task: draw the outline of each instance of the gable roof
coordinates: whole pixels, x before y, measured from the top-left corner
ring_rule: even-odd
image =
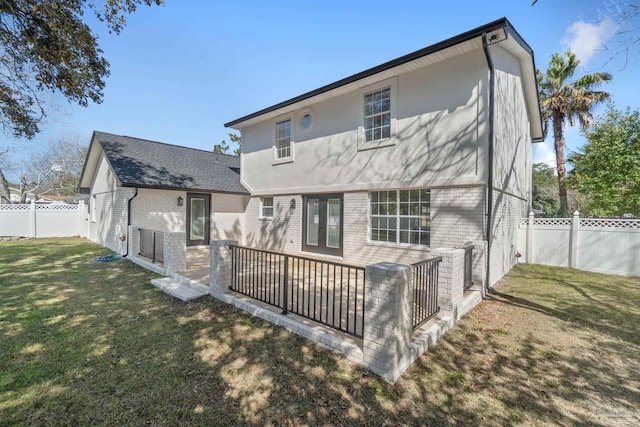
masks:
[[[122,187],[150,188],[242,194],[250,194],[240,182],[240,161],[238,157],[137,138],[94,131],[91,144],[83,170],[80,182],[81,189],[89,188],[97,169],[98,156],[92,154],[98,144]],[[91,168],[87,167],[91,160],[94,164]]]
[[[482,48],[481,39],[484,33],[491,42],[488,44],[500,43],[509,51],[518,57],[522,63],[525,91],[530,119],[531,134],[534,141],[542,140],[542,124],[533,50],[519,34],[508,20],[504,17],[463,33],[353,75],[258,111],[228,122],[223,126],[239,129],[259,121],[277,116],[292,110],[305,107],[317,102],[366,86],[404,72],[428,65],[471,50]]]

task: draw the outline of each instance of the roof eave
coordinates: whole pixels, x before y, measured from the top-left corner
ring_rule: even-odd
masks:
[[[511,28],[516,35],[529,50],[532,54],[531,48],[526,43],[513,28],[505,17],[442,41],[387,62],[327,85],[258,111],[229,122],[225,123],[224,127],[230,127],[238,130],[241,129],[243,123],[269,113],[341,87],[406,63],[440,51],[475,38],[479,37],[484,33],[488,33],[503,28]]]

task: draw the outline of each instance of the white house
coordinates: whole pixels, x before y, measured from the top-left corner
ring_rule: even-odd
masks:
[[[121,254],[126,254],[129,226],[156,231],[185,233],[185,246],[207,245],[210,239],[230,238],[241,239],[248,193],[239,180],[239,159],[236,157],[136,138],[115,135],[102,132],[94,132],[80,180],[80,192],[91,195],[89,206],[90,213],[89,238]]]
[[[516,263],[516,239],[518,219],[525,216],[531,201],[531,143],[543,139],[532,50],[505,18],[491,23],[240,118],[225,124],[242,132],[241,182],[251,194],[245,214],[244,241],[247,245],[286,251],[331,255],[349,262],[370,263],[381,261],[411,263],[428,258],[431,248],[459,247],[471,241],[477,247],[474,275],[494,285]]]

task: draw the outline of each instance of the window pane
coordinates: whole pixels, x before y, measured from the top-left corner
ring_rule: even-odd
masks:
[[[410,190],[410,199],[412,202],[415,201],[419,201],[419,190]]]
[[[372,192],[371,195],[371,200],[375,202],[377,202],[379,199],[379,192]]]
[[[388,214],[391,215],[396,215],[397,211],[397,206],[395,202],[390,202],[388,205]]]
[[[379,231],[377,230],[372,230],[371,239],[371,240],[376,241],[380,240],[379,239]]]
[[[319,224],[319,199],[309,199],[307,202],[307,245],[318,246]]]
[[[379,128],[375,128],[373,132],[373,138],[374,140],[378,140],[381,139],[381,129]]]
[[[389,218],[388,219],[388,223],[387,228],[391,230],[395,230],[397,227],[397,218],[395,217],[391,217]]]
[[[396,241],[396,231],[394,230],[389,230],[388,233],[388,239],[387,241],[395,243]]]
[[[402,215],[408,215],[409,213],[409,204],[407,203],[401,203],[400,206],[400,210],[399,214]]]
[[[408,202],[409,200],[409,191],[407,190],[400,190],[399,193],[400,201],[403,202]]]
[[[387,215],[387,205],[386,203],[384,204],[380,204],[380,215]]]
[[[399,234],[399,242],[402,243],[409,243],[409,233],[406,231],[401,231]]]
[[[327,230],[326,245],[327,247],[336,248],[340,248],[340,228],[341,206],[341,199],[329,199],[327,202]]]
[[[367,142],[375,140],[374,139],[373,130],[367,130],[365,133],[366,140]]]
[[[206,221],[205,214],[205,200],[202,198],[191,198],[190,215],[190,240],[201,240],[205,238],[205,225]]]
[[[417,203],[411,203],[410,206],[410,215],[419,215],[419,204]]]
[[[400,228],[404,230],[409,230],[410,228],[410,222],[409,218],[400,218]]]
[[[386,126],[381,129],[382,133],[382,138],[390,138],[390,126]]]

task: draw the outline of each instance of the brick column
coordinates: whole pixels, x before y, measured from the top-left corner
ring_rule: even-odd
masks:
[[[413,268],[407,265],[388,263],[378,263],[366,267],[364,324],[363,347],[364,361],[373,372],[379,375],[393,384],[411,362],[411,340],[412,330],[411,317],[412,313],[411,304],[411,284]]]
[[[231,266],[231,251],[229,247],[231,245],[237,245],[237,241],[233,240],[212,240],[210,243],[210,253],[211,257],[210,266],[210,287],[209,291],[212,296],[217,296],[226,293],[231,283]]]
[[[186,268],[186,234],[183,232],[164,232],[164,244],[163,248],[164,266],[167,272],[183,272]]]
[[[442,261],[439,266],[438,301],[440,307],[444,314],[452,317],[456,322],[459,318],[458,311],[459,306],[462,302],[464,289],[464,249],[454,249],[440,248],[430,252],[433,257],[442,256]]]
[[[128,257],[137,257],[140,251],[140,235],[137,226],[130,225],[128,231]]]

